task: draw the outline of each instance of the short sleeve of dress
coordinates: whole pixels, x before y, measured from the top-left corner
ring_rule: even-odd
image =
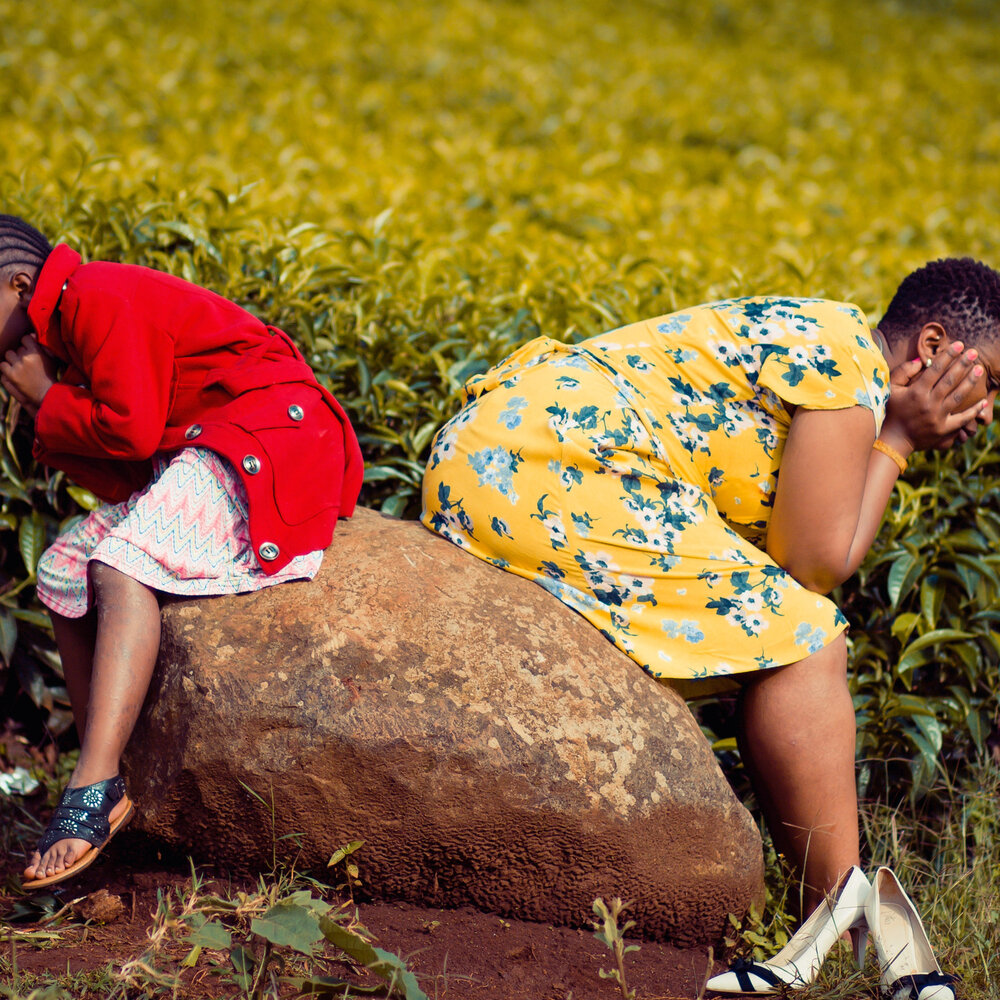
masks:
[[[860,309],[851,304],[819,300],[755,299],[756,307],[749,316],[751,352],[758,364],[756,381],[759,388],[770,390],[786,403],[811,409],[841,409],[859,405],[873,411],[877,433],[882,428],[889,391],[889,370]]]

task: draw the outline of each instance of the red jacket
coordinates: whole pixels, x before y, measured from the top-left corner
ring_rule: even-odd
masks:
[[[52,251],[37,278],[27,313],[42,346],[70,366],[46,395],[36,417],[34,451],[36,459],[61,470],[106,501],[121,502],[150,481],[152,455],[198,444],[228,458],[246,486],[251,539],[264,572],[275,573],[293,557],[329,545],[337,518],[351,516],[363,478],[362,455],[347,416],[332,395],[322,387],[287,335],[214,293],[173,276],[144,267],[104,262],[81,264],[80,255],[64,244]]]

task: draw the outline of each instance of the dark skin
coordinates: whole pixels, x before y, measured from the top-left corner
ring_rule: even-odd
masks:
[[[813,910],[848,868],[859,863],[857,799],[854,776],[855,716],[847,681],[847,645],[842,634],[820,650],[793,664],[756,674],[745,684],[740,703],[740,751],[777,846],[796,866],[803,879],[803,913]],[[808,589],[824,594],[856,571],[872,543],[900,469],[890,457],[873,448],[876,428],[873,413],[862,406],[824,412],[799,408],[794,414],[782,457],[781,473],[767,535],[767,553]],[[991,420],[1000,364],[1000,340],[967,350],[935,322],[890,347],[879,337],[892,373],[892,396],[879,438],[906,458],[916,449],[949,447]]]
[[[799,662],[763,673],[747,685],[741,705],[741,750],[776,841],[803,874],[806,910],[816,905],[846,869],[858,861],[857,805],[854,787],[854,714],[847,686],[847,645],[842,635]],[[855,571],[871,542],[899,471],[891,458],[871,449],[876,436],[873,414],[863,407],[831,411],[796,410],[786,444],[768,536],[768,553],[808,588],[823,593]],[[90,570],[98,611],[78,620],[52,616],[81,742],[81,756],[70,785],[88,784],[114,775],[148,688],[159,645],[159,610],[155,592],[107,566],[93,562]],[[905,457],[917,448],[948,447],[991,419],[1000,362],[1000,350],[993,343],[968,351],[950,341],[940,324],[929,324],[884,353],[892,372],[893,394],[880,437]],[[22,272],[0,286],[0,383],[34,415],[55,379],[55,367],[31,334],[26,312],[35,276]],[[90,847],[81,840],[60,840],[42,857],[36,852],[25,871],[26,879],[59,873]]]
[[[876,428],[872,412],[860,406],[842,410],[800,410],[794,415],[782,458],[780,483],[768,529],[768,553],[807,588],[825,594],[856,571],[873,541],[899,471],[890,457],[872,449]],[[965,440],[980,425],[991,422],[1000,362],[1000,340],[966,350],[961,342],[952,342],[940,324],[932,323],[891,347],[884,346],[892,375],[892,396],[879,438],[906,459],[916,450],[950,447],[957,440]],[[818,474],[836,468],[837,476]]]
[[[99,562],[92,562],[88,570],[97,608],[83,618],[71,619],[52,613],[52,620],[81,746],[80,758],[69,783],[73,787],[90,784],[117,775],[120,758],[141,710],[158,653],[160,633],[159,603],[155,592],[117,570]],[[27,308],[34,286],[34,273],[19,271],[0,284],[0,383],[33,418],[57,376],[57,362],[40,347],[28,321]],[[42,858],[36,850],[24,873],[26,880],[57,874],[92,847],[87,841],[67,838],[56,843]],[[112,823],[129,807],[123,799],[111,812]]]

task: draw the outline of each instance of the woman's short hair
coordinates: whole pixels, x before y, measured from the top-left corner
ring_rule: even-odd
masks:
[[[1000,336],[1000,273],[979,261],[966,257],[935,260],[909,274],[901,283],[878,326],[888,341],[893,342],[917,332],[928,323],[939,322],[951,339],[972,343],[994,339]]]
[[[52,250],[52,246],[44,235],[32,226],[16,216],[0,214],[0,276],[7,276],[16,268],[40,269]]]

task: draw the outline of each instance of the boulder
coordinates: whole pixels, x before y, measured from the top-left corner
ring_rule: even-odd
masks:
[[[248,595],[173,602],[164,607],[161,654],[151,691],[125,761],[126,779],[139,807],[136,826],[205,860],[258,868],[288,857],[322,877],[333,850],[354,838],[365,842],[356,855],[365,889],[376,897],[445,908],[470,905],[502,915],[572,926],[587,925],[595,897],[629,899],[638,934],[687,947],[719,941],[730,913],[741,915],[762,895],[763,864],[759,832],[719,771],[714,755],[680,696],[649,677],[581,618],[540,587],[479,560],[416,524],[362,509],[340,525],[317,578]]]

